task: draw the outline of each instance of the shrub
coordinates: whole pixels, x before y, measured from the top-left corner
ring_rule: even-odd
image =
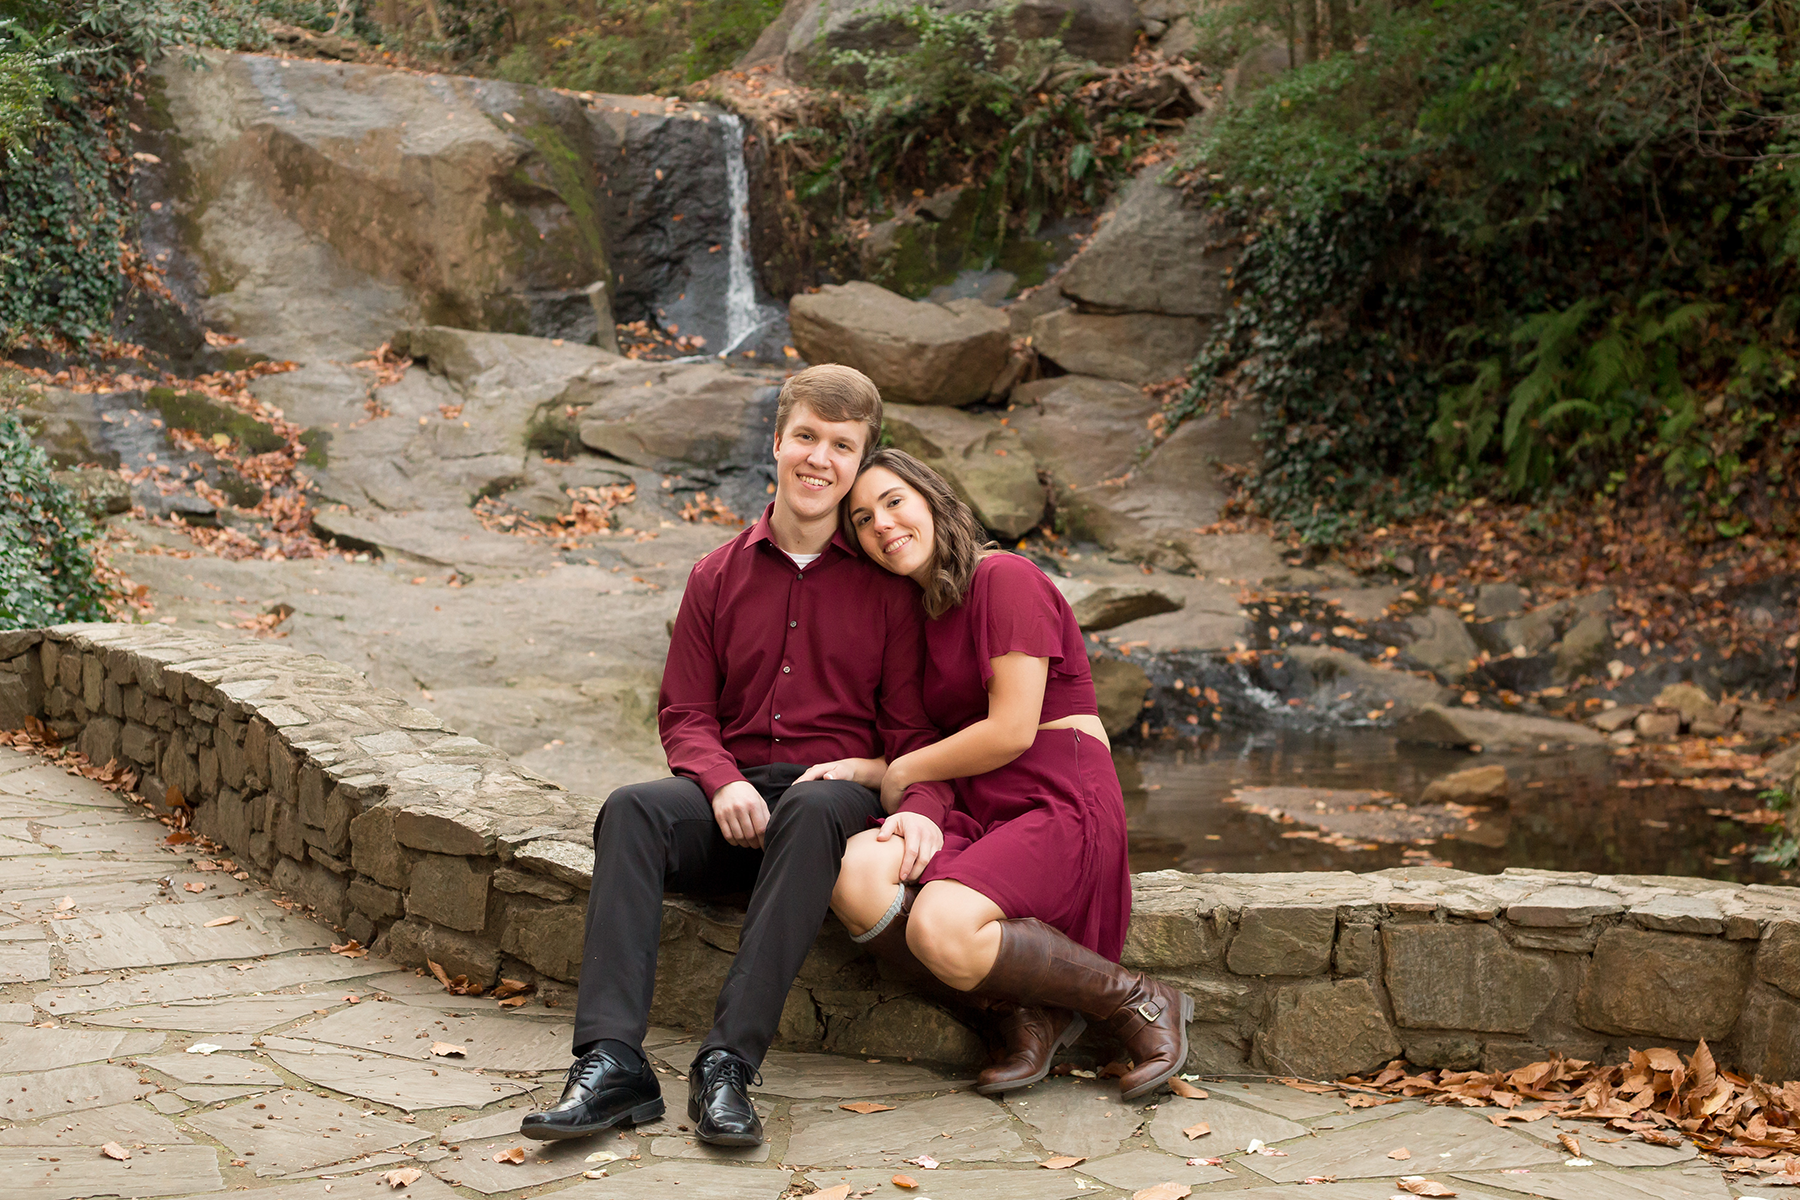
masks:
[[[69,621],[106,620],[103,588],[97,580],[95,563],[86,543],[93,535],[93,526],[70,491],[54,481],[46,454],[31,443],[27,430],[14,414],[0,411],[0,629],[33,627]]]
[[[1780,478],[1780,429],[1793,418],[1795,253],[1800,252],[1800,172],[1786,170],[1795,149],[1800,37],[1790,8],[1746,0],[1463,0],[1454,4],[1402,7],[1375,18],[1359,46],[1298,68],[1231,106],[1187,148],[1188,177],[1234,217],[1246,246],[1235,277],[1236,306],[1200,360],[1180,418],[1246,386],[1263,400],[1266,466],[1254,487],[1258,504],[1315,541],[1420,506],[1442,491],[1536,497],[1607,490],[1643,455],[1661,464],[1663,479],[1720,533],[1750,527],[1744,501],[1759,477]]]

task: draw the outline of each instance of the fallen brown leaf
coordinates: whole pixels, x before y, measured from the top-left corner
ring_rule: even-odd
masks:
[[[1170,1082],[1170,1090],[1178,1097],[1201,1100],[1209,1098],[1207,1092],[1175,1076]]]
[[[1051,1170],[1061,1170],[1073,1167],[1085,1161],[1085,1157],[1079,1156],[1055,1156],[1038,1163],[1041,1167]]]
[[[1172,1180],[1139,1190],[1133,1194],[1132,1200],[1182,1200],[1191,1195],[1192,1189],[1187,1185]]]
[[[1557,1133],[1557,1140],[1572,1157],[1581,1157],[1581,1148],[1579,1138],[1569,1133]]]
[[[110,1141],[101,1146],[101,1151],[105,1156],[117,1160],[127,1160],[131,1158],[131,1152],[116,1142]]]
[[[839,1104],[840,1109],[863,1115],[884,1111],[892,1111],[894,1107],[870,1101],[858,1101]]]
[[[407,1167],[387,1171],[380,1177],[392,1189],[404,1188],[422,1177],[423,1173],[419,1168]]]
[[[516,1008],[522,1006],[528,1002],[529,997],[524,995],[519,995],[501,999],[497,1001],[498,1007],[507,1008]]]
[[[466,1056],[466,1049],[464,1045],[441,1042],[433,1042],[429,1051],[434,1056],[446,1057],[453,1056]]]
[[[1210,1125],[1205,1122],[1199,1122],[1184,1129],[1182,1134],[1189,1140],[1195,1140],[1211,1133]]]
[[[184,885],[184,890],[191,893],[200,893],[205,891],[208,885],[200,882],[189,882]]]
[[[1373,1107],[1399,1102],[1400,1097],[1384,1097],[1359,1094],[1349,1096],[1346,1100],[1347,1106],[1353,1109]]]
[[[892,1177],[891,1182],[895,1187],[906,1189],[914,1189],[919,1187],[919,1182],[910,1176],[902,1174],[898,1174]]]
[[[851,1192],[850,1184],[840,1184],[811,1194],[808,1200],[847,1200]]]
[[[447,990],[451,990],[452,983],[444,968],[433,960],[427,959],[427,966],[431,973]]]
[[[332,944],[330,948],[333,953],[352,958],[358,958],[367,956],[367,950],[355,939],[351,939],[344,944]]]
[[[1410,1150],[1404,1147],[1388,1152],[1387,1157],[1394,1160],[1401,1161],[1409,1160],[1412,1156]]]
[[[1414,1195],[1440,1198],[1453,1197],[1457,1195],[1455,1191],[1433,1180],[1413,1177],[1398,1179],[1398,1185],[1406,1191]]]
[[[217,927],[231,924],[240,920],[240,917],[236,915],[227,915],[204,922],[204,927]]]
[[[523,1164],[526,1157],[526,1152],[522,1146],[509,1149],[497,1151],[492,1155],[492,1161],[499,1163],[510,1163],[516,1165]]]

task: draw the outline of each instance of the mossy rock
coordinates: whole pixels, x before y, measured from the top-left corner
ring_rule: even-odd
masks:
[[[319,429],[307,429],[300,434],[299,441],[307,449],[301,460],[303,465],[320,469],[326,468],[329,464],[328,450],[332,437],[331,431]]]
[[[223,434],[256,455],[285,448],[286,440],[269,425],[200,393],[180,392],[168,387],[155,387],[145,394],[145,403],[160,413],[168,427],[190,430],[207,437]]]

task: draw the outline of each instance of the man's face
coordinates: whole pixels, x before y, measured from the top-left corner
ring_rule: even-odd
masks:
[[[868,428],[862,421],[825,421],[803,402],[794,406],[785,428],[776,433],[773,445],[777,485],[776,502],[806,521],[834,514],[838,504],[855,480]]]

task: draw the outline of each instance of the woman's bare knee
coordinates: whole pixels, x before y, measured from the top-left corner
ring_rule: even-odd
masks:
[[[890,906],[899,883],[902,843],[897,839],[881,842],[875,839],[874,830],[854,835],[848,840],[831,900],[832,909],[854,934],[861,934],[873,926]]]
[[[943,982],[965,991],[977,985],[992,965],[992,948],[986,948],[983,934],[987,925],[1005,915],[986,897],[965,886],[949,881],[928,883],[913,904],[908,926],[908,942],[915,955]]]

